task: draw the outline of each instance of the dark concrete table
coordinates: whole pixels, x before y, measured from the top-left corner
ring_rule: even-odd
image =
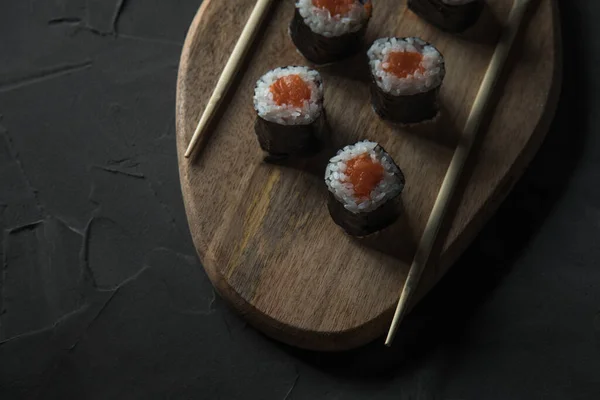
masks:
[[[160,398],[239,399],[600,399],[600,27],[600,3],[589,0],[561,1],[565,46],[565,84],[555,122],[542,149],[518,186],[465,256],[404,325],[392,351],[379,342],[345,354],[325,354],[300,351],[269,340],[239,319],[215,294],[195,254],[188,231],[179,188],[174,135],[175,82],[182,43],[200,0],[1,0],[0,5],[0,263],[0,399],[139,399]]]

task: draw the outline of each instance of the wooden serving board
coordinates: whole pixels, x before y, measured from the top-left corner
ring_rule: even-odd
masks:
[[[505,20],[512,4],[510,0],[488,0],[486,9],[476,26],[461,36],[446,34],[430,26],[407,9],[405,0],[374,0],[374,11],[366,36],[365,51],[377,36],[418,36],[434,44],[445,56],[447,72],[441,93],[443,113],[437,124],[407,130],[395,129],[382,122],[371,109],[364,52],[340,64],[319,69],[324,78],[325,105],[332,128],[332,147],[306,162],[293,165],[276,165],[265,163],[254,132],[253,89],[258,78],[270,69],[287,65],[311,65],[299,55],[288,35],[288,25],[294,13],[293,0],[277,1],[223,107],[215,119],[195,158],[186,160],[183,155],[222,70],[255,4],[254,0],[221,1],[205,0],[191,24],[181,58],[177,90],[177,145],[181,185],[191,233],[201,261],[217,291],[255,327],[271,337],[295,346],[318,350],[344,350],[362,345],[386,333],[412,258],[499,35],[501,23]],[[443,232],[443,245],[423,274],[417,301],[425,295],[441,278],[497,208],[539,148],[553,116],[560,87],[560,39],[557,7],[554,0],[539,0],[526,20],[526,27],[511,58],[490,117],[485,126],[460,194],[459,205],[449,216],[449,228]],[[327,191],[323,178],[326,161],[338,148],[362,139],[379,141],[404,171],[407,182],[403,196],[403,216],[392,227],[365,241],[346,236],[332,221],[326,207]]]

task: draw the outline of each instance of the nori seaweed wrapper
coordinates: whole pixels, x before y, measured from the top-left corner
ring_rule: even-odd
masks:
[[[438,98],[441,85],[426,92],[410,95],[395,96],[385,92],[378,86],[376,82],[371,82],[371,99],[373,108],[377,115],[383,119],[398,124],[412,124],[429,121],[435,119],[440,112],[440,108]]]
[[[484,7],[483,1],[479,0],[463,5],[449,5],[444,3],[440,0],[408,0],[408,7],[416,14],[433,25],[440,29],[450,33],[462,33],[476,23]]]
[[[336,37],[327,37],[313,32],[309,26],[305,24],[302,16],[296,7],[294,16],[290,24],[289,31],[291,39],[298,50],[306,59],[314,64],[319,65],[329,64],[335,62],[348,58],[359,52],[361,48],[368,22],[367,20],[360,30]]]
[[[389,200],[373,211],[367,212],[353,213],[345,208],[343,204],[337,200],[333,193],[329,192],[328,203],[328,209],[333,221],[345,231],[348,235],[359,237],[364,237],[373,234],[386,228],[393,224],[398,219],[401,210],[400,203],[400,193],[394,198]]]
[[[328,131],[328,124],[326,114],[323,108],[320,115],[312,123],[303,125],[284,125],[268,121],[257,115],[254,126],[260,147],[271,156],[283,158],[290,156],[297,156],[310,155],[318,152],[325,137]]]

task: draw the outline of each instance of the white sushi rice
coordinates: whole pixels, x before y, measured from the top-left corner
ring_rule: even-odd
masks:
[[[443,57],[435,47],[416,37],[402,38],[389,37],[391,38],[382,38],[375,40],[367,53],[372,74],[378,86],[384,91],[395,96],[406,95],[412,95],[429,91],[441,85],[445,75],[445,67]],[[419,70],[405,78],[400,78],[384,70],[387,66],[387,59],[389,54],[394,52],[417,52],[422,54],[423,58],[420,64],[425,71],[422,74]]]
[[[454,6],[463,5],[474,2],[479,0],[441,0],[441,2],[446,4]]]
[[[373,211],[386,202],[401,193],[404,187],[404,182],[402,174],[400,170],[387,153],[375,142],[364,140],[353,145],[349,145],[338,151],[337,155],[330,159],[325,172],[325,182],[330,192],[343,204],[345,208],[353,213],[368,212]],[[383,166],[384,172],[383,178],[377,186],[372,191],[369,199],[359,199],[355,198],[354,188],[345,172],[347,168],[347,162],[356,157],[366,153],[368,153],[373,161]]]
[[[254,107],[259,116],[268,121],[284,125],[303,125],[312,123],[321,115],[323,99],[323,90],[322,79],[319,73],[315,70],[301,66],[289,66],[287,67],[280,67],[268,72],[259,79],[255,87],[254,100]],[[299,75],[308,85],[311,91],[311,97],[309,101],[304,101],[303,107],[296,107],[288,104],[278,105],[274,100],[270,87],[278,79],[288,75]]]
[[[345,14],[332,16],[328,10],[314,6],[313,0],[297,0],[295,4],[306,25],[315,33],[319,34],[326,37],[335,37],[350,33],[359,31],[367,21],[370,16],[364,6],[360,1],[356,0],[349,11]]]

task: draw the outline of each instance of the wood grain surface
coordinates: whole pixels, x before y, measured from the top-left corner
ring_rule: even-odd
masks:
[[[512,2],[504,0],[489,0],[478,24],[461,36],[442,33],[406,9],[406,1],[377,0],[366,36],[364,51],[344,62],[319,69],[324,78],[325,106],[332,129],[330,142],[320,154],[308,160],[280,165],[265,163],[254,132],[253,89],[256,80],[268,70],[285,65],[311,65],[298,54],[289,37],[287,28],[294,11],[293,1],[277,1],[224,105],[203,140],[193,160],[182,157],[218,78],[253,7],[254,0],[228,1],[204,0],[189,30],[181,58],[177,90],[177,146],[181,184],[190,230],[200,258],[217,291],[256,328],[276,339],[301,348],[332,351],[354,348],[385,334],[417,244],[429,215],[450,160]],[[423,274],[415,304],[437,283],[498,207],[541,145],[554,113],[561,82],[561,48],[557,6],[553,0],[539,0],[526,18],[527,26],[519,38],[494,101],[494,113],[486,120],[472,159],[434,256]],[[392,227],[371,238],[360,240],[347,236],[332,221],[326,208],[327,190],[322,177],[326,163],[339,147],[364,139],[379,141],[407,175],[402,216]],[[377,36],[419,36],[435,45],[445,56],[447,72],[441,93],[442,115],[435,123],[409,129],[392,128],[377,118],[371,107],[365,50]],[[464,290],[474,283],[465,282]]]

